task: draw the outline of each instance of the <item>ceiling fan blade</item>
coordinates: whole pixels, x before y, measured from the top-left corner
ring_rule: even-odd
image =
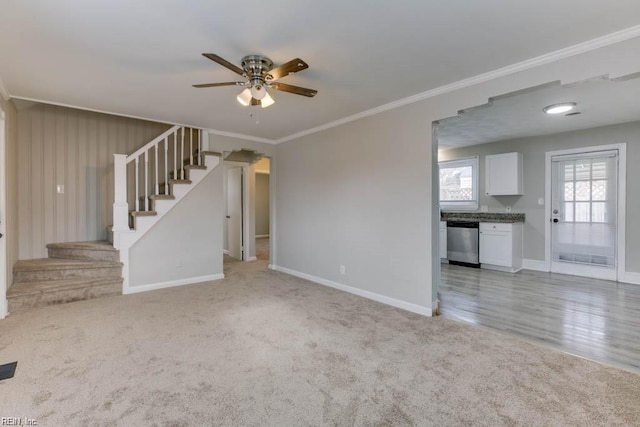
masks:
[[[310,89],[291,85],[278,82],[274,82],[268,86],[272,88],[281,91],[292,93],[309,97],[313,97],[317,94],[317,90]]]
[[[221,82],[219,83],[198,84],[193,85],[193,87],[198,88],[218,87],[221,86],[231,86],[242,85],[245,83],[243,82]]]
[[[240,68],[217,55],[216,54],[208,53],[203,53],[202,55],[215,62],[231,70],[240,75],[244,75],[244,71]]]
[[[308,64],[306,64],[301,58],[296,58],[273,69],[268,72],[268,75],[271,75],[274,80],[284,77],[292,73],[298,72],[308,68]]]

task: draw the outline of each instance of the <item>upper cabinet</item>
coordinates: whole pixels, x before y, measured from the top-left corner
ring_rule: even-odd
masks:
[[[515,152],[507,153],[485,156],[485,171],[486,183],[485,190],[486,194],[491,196],[514,195],[523,195],[523,157],[521,153]]]

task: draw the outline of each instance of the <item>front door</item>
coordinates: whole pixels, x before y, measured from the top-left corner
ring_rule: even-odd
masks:
[[[573,154],[551,156],[551,163],[551,272],[586,276],[610,280],[617,280],[618,175],[618,150],[586,152]]]

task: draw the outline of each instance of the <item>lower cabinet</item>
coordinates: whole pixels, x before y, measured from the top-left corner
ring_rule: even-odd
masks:
[[[482,268],[513,272],[519,271],[522,267],[522,234],[523,232],[521,223],[485,223],[481,222],[479,226],[479,258]]]

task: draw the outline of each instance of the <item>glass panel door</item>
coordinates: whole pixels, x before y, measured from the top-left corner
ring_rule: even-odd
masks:
[[[584,275],[606,279],[616,280],[617,182],[618,153],[616,149],[611,151],[586,153],[575,155],[552,157],[552,208],[551,218],[552,246],[551,250],[552,260],[552,271],[570,274]]]

